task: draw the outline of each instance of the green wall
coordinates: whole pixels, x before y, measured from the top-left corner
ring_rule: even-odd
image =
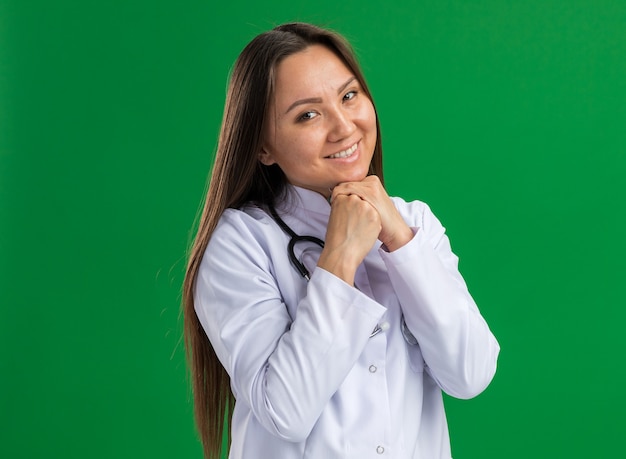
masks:
[[[448,229],[463,275],[502,346],[498,372],[491,386],[474,401],[447,400],[454,455],[458,458],[570,458],[611,457],[623,449],[626,373],[624,362],[625,283],[626,61],[626,3],[620,0],[434,1],[389,1],[243,2],[132,0],[0,1],[0,458],[201,458],[194,430],[178,313],[187,239],[203,192],[221,118],[227,74],[240,49],[257,33],[288,20],[304,20],[330,26],[344,33],[357,49],[377,102],[385,142],[387,183],[391,193],[427,201]]]

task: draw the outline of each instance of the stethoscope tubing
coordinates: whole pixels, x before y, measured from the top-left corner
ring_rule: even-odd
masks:
[[[278,214],[274,207],[270,205],[269,212],[272,218],[286,234],[290,236],[290,240],[287,248],[290,261],[303,278],[304,277],[308,282],[310,279],[310,273],[301,261],[299,261],[295,255],[295,244],[299,242],[311,242],[323,248],[325,244],[323,240],[313,236],[299,235],[292,230],[282,219]],[[401,330],[404,338],[409,345],[418,345],[417,340],[408,328],[402,314],[401,325]],[[386,330],[390,326],[386,322],[382,325],[378,323],[369,336],[371,338]]]
[[[324,248],[324,241],[318,238],[313,236],[299,235],[292,230],[281,218],[276,211],[274,207],[270,207],[269,210],[272,217],[285,233],[287,233],[291,238],[288,244],[288,255],[291,263],[302,276],[308,281],[310,280],[310,274],[304,264],[299,261],[295,255],[295,244],[299,242],[310,242],[316,244],[322,248]]]

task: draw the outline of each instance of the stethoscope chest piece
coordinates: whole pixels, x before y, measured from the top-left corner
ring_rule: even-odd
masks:
[[[417,345],[418,343],[417,339],[415,337],[409,329],[405,321],[404,316],[402,316],[401,323],[401,330],[404,338],[408,344],[413,345]]]

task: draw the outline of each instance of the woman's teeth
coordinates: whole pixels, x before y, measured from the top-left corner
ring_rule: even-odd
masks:
[[[328,158],[345,158],[350,156],[356,151],[358,144],[359,143],[355,143],[353,146],[345,150],[339,152],[335,154],[329,156]]]

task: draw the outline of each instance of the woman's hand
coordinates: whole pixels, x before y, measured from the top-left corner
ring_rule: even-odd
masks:
[[[339,194],[331,200],[331,211],[325,239],[325,245],[318,261],[318,266],[332,273],[350,285],[354,285],[354,277],[357,269],[376,241],[382,229],[379,212],[369,203],[356,194]]]
[[[372,175],[359,182],[348,182],[340,184],[334,187],[331,197],[331,203],[341,196],[357,196],[362,200],[370,204],[379,214],[382,227],[378,239],[386,246],[389,251],[393,251],[401,247],[410,241],[413,237],[413,232],[401,216],[386,192],[377,176]]]

